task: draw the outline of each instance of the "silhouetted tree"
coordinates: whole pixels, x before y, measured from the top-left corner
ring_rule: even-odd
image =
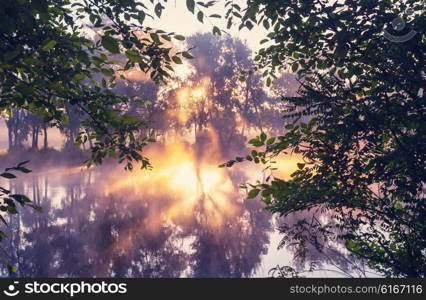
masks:
[[[424,2],[419,0],[397,1],[292,1],[246,0],[247,6],[238,13],[240,7],[229,4],[228,17],[235,19],[242,13],[240,26],[250,28],[259,23],[269,32],[265,40],[267,46],[258,51],[256,69],[263,69],[269,86],[281,71],[293,70],[300,85],[297,97],[286,97],[289,107],[285,115],[288,123],[285,134],[270,138],[263,133],[249,142],[256,147],[263,147],[249,158],[256,162],[266,162],[284,152],[300,153],[304,161],[289,180],[274,178],[253,188],[250,193],[253,197],[260,195],[270,211],[285,215],[320,208],[330,216],[334,223],[311,222],[311,230],[302,227],[302,232],[312,232],[313,235],[299,234],[298,226],[289,226],[285,232],[286,238],[299,240],[299,251],[303,252],[306,239],[315,239],[324,241],[342,239],[348,251],[367,261],[370,267],[387,276],[406,277],[424,277],[426,273],[426,225],[425,185],[426,171],[425,112],[425,25]],[[394,25],[403,17],[411,22],[404,29]]]

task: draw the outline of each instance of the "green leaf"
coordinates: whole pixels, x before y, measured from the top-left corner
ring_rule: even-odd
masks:
[[[297,163],[297,165],[298,169],[302,170],[304,168],[305,164],[303,163]]]
[[[24,167],[17,167],[16,169],[24,173],[29,173],[32,171]]]
[[[267,136],[263,131],[260,135],[260,140],[263,142],[266,140]]]
[[[0,176],[5,178],[12,179],[16,178],[16,177],[15,175],[11,173],[6,172],[1,174],[0,175]]]
[[[14,194],[9,196],[12,198],[23,206],[26,204],[24,203],[30,203],[31,201],[27,196],[19,194]]]
[[[114,54],[118,54],[119,52],[119,46],[118,41],[114,38],[108,35],[106,35],[102,37],[101,42],[102,46],[111,53]]]
[[[252,30],[254,26],[252,22],[248,21],[246,21],[245,26],[250,30]]]
[[[199,22],[203,23],[203,20],[204,16],[203,12],[199,11],[197,14],[197,18],[199,21]]]
[[[80,81],[86,77],[86,75],[82,73],[77,73],[79,74],[75,74],[72,78],[73,81]]]
[[[168,35],[161,35],[161,38],[165,39],[163,40],[171,41],[171,37]]]
[[[126,51],[126,56],[131,62],[135,63],[139,63],[143,62],[142,58],[139,54],[139,52],[133,49],[131,50]]]
[[[102,74],[108,77],[112,77],[114,75],[114,71],[115,70],[111,69],[102,68],[101,71]]]
[[[156,15],[157,15],[158,18],[160,18],[162,13],[163,7],[160,3],[157,3],[155,6],[154,10]]]
[[[267,19],[266,18],[263,22],[263,24],[264,28],[268,30],[270,27],[270,25]]]
[[[177,64],[182,64],[182,62],[181,58],[180,58],[177,56],[173,56],[172,58],[173,62],[175,62]]]
[[[159,38],[158,34],[154,33],[150,33],[150,36],[155,43],[160,44],[161,44],[160,38]]]
[[[185,40],[185,37],[181,35],[175,35],[174,38],[178,40],[183,41]]]
[[[195,5],[195,1],[193,0],[186,0],[186,5],[189,11],[193,13],[194,13]]]
[[[212,31],[213,35],[219,35],[219,36],[221,35],[221,31],[217,26],[213,26],[213,30]]]
[[[56,40],[51,40],[49,41],[42,46],[44,47],[40,48],[44,51],[47,51],[52,49],[56,46],[57,42]]]
[[[193,59],[194,58],[190,53],[186,52],[182,52],[182,56],[188,59]]]
[[[140,24],[142,25],[144,22],[146,16],[145,12],[141,11],[139,11],[138,14],[137,18]]]
[[[17,207],[12,206],[8,206],[7,209],[8,213],[13,214],[17,214],[18,212],[16,208]]]
[[[249,191],[248,195],[248,199],[252,199],[258,196],[258,195],[260,191],[259,189],[253,189]]]
[[[270,145],[274,143],[276,138],[275,137],[271,137],[273,138],[270,138],[267,140],[266,145]]]

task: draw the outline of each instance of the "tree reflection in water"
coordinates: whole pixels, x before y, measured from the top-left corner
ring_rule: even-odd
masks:
[[[179,196],[158,191],[158,197],[148,191],[139,190],[131,186],[125,186],[110,194],[105,196],[105,186],[114,184],[111,182],[105,183],[111,170],[106,166],[98,169],[76,171],[72,169],[54,170],[36,175],[24,181],[15,181],[13,189],[30,195],[35,202],[43,207],[45,213],[39,214],[24,210],[11,224],[10,240],[11,248],[19,249],[15,254],[14,260],[18,268],[17,276],[24,277],[111,277],[177,277],[181,276],[208,277],[243,277],[253,275],[260,263],[262,255],[266,253],[271,229],[271,217],[259,201],[243,201],[243,197],[238,191],[238,184],[244,181],[244,174],[236,172],[232,176],[234,189],[232,197],[226,199],[233,208],[231,214],[224,213],[219,215],[220,222],[216,221],[216,215],[206,211],[208,206],[204,205],[210,195],[201,195],[195,205],[191,206],[191,210],[178,215],[168,216],[168,211],[182,200]],[[184,177],[181,184],[185,184]]]

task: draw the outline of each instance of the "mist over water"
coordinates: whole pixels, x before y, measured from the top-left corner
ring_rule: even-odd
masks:
[[[10,182],[12,191],[27,195],[45,211],[41,214],[26,210],[11,220],[9,244],[19,250],[14,251],[14,260],[19,270],[17,276],[52,277],[108,277],[112,276],[149,277],[233,277],[266,276],[269,269],[274,266],[268,254],[274,229],[272,215],[263,209],[263,204],[257,200],[245,200],[246,194],[238,186],[248,179],[248,171],[241,168],[229,169],[217,169],[218,162],[208,154],[209,160],[198,149],[198,159],[196,154],[197,144],[175,141],[170,144],[154,145],[147,151],[153,155],[154,170],[127,172],[114,164],[88,169],[80,167],[68,167],[48,168]],[[280,251],[276,264],[285,260],[286,251]],[[156,164],[155,154],[159,157],[168,157],[166,162]]]

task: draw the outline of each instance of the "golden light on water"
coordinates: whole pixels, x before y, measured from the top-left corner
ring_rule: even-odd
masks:
[[[196,150],[193,144],[188,142],[183,133],[172,135],[165,145],[159,144],[152,145],[144,154],[151,159],[155,169],[149,172],[145,170],[125,174],[124,179],[113,178],[114,183],[106,187],[105,191],[107,195],[117,193],[124,189],[131,188],[138,191],[139,196],[161,198],[174,198],[165,214],[170,219],[180,218],[188,212],[197,209],[209,213],[208,224],[218,226],[221,222],[221,214],[233,212],[233,207],[229,200],[234,194],[235,187],[226,171],[217,167],[222,161],[221,150],[218,144],[217,133],[210,127],[207,131],[210,142],[208,149]],[[194,87],[182,87],[177,91],[176,96],[178,107],[167,114],[171,118],[175,118],[180,124],[184,125],[192,114],[197,114],[198,107],[193,105],[203,98],[208,97],[208,89],[209,79],[204,78]]]
[[[239,203],[245,199],[245,192],[237,186],[245,182],[233,182],[231,175],[233,171],[226,168],[218,168],[218,165],[230,158],[228,153],[224,153],[225,149],[220,145],[219,130],[209,125],[200,131],[190,129],[168,134],[165,142],[150,145],[144,152],[145,156],[149,157],[154,167],[153,171],[141,170],[136,170],[130,173],[121,171],[118,166],[105,181],[104,193],[107,197],[119,194],[130,195],[127,200],[134,201],[161,201],[164,208],[160,214],[152,217],[157,222],[190,222],[195,219],[207,226],[218,228],[228,219],[239,212]],[[177,106],[168,111],[167,117],[175,119],[179,125],[184,126],[190,118],[200,113],[202,109],[210,109],[209,92],[210,78],[204,78],[197,83],[179,88],[175,95],[175,102]],[[288,179],[291,173],[295,171],[300,158],[295,156],[278,157],[275,167],[279,169],[273,172],[274,177]],[[240,173],[250,180],[261,180],[261,178],[253,178],[253,174],[259,174],[262,166],[250,164],[246,164],[240,168]],[[251,131],[243,117],[238,116],[237,122],[242,128],[248,126],[242,134],[249,135]],[[201,135],[207,143],[196,143]]]
[[[187,218],[194,218],[196,210],[203,213],[205,225],[217,227],[221,225],[224,217],[232,215],[237,209],[235,205],[235,187],[226,170],[218,168],[218,161],[207,160],[203,157],[197,157],[190,144],[177,139],[166,146],[155,145],[145,153],[151,158],[155,168],[151,171],[144,170],[121,174],[117,177],[113,176],[106,181],[114,183],[105,185],[105,193],[107,197],[130,189],[136,191],[138,199],[151,198],[153,202],[158,198],[166,198],[170,200],[164,214],[165,218],[177,222],[183,221]]]

